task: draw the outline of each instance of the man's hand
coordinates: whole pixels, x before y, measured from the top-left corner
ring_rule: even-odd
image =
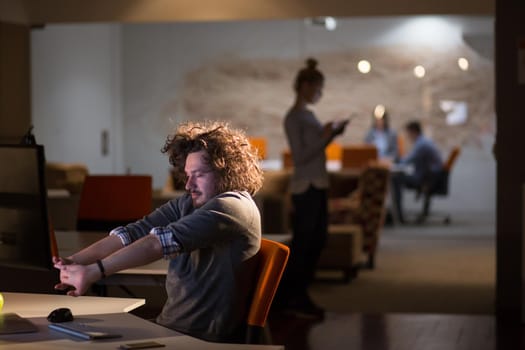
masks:
[[[86,266],[74,263],[68,259],[53,257],[54,267],[60,270],[60,283],[56,284],[54,288],[58,290],[62,290],[67,291],[67,295],[74,296],[79,296],[84,294],[92,283],[96,281],[99,273],[97,267],[93,264]]]

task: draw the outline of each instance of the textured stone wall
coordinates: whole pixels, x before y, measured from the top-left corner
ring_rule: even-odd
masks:
[[[346,117],[353,113],[359,115],[339,142],[344,144],[361,142],[370,124],[372,110],[377,103],[385,105],[390,114],[392,127],[399,129],[409,120],[418,119],[422,121],[427,134],[434,138],[444,151],[454,145],[480,146],[484,136],[494,133],[494,82],[493,63],[477,54],[464,44],[446,51],[438,51],[424,47],[382,47],[320,54],[315,57],[326,77],[326,81],[323,98],[314,108],[319,118],[324,121]],[[179,98],[166,103],[164,111],[168,114],[181,116],[185,119],[197,120],[203,118],[230,120],[232,124],[245,128],[248,135],[268,137],[269,158],[278,158],[281,151],[287,147],[282,127],[282,119],[294,100],[292,82],[298,69],[302,68],[303,62],[298,60],[246,59],[231,59],[222,61],[214,61],[187,74],[183,86],[183,91]],[[439,100],[462,101],[468,103],[468,120],[463,124],[450,126],[446,124],[446,115],[439,106]],[[360,74],[355,67],[360,59],[367,59],[373,65],[369,74]],[[412,72],[415,65],[423,65],[427,71],[424,79],[417,79]],[[459,57],[468,58],[470,65],[467,71],[460,70],[457,63]]]

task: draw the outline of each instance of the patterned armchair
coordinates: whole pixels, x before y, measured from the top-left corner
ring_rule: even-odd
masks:
[[[375,262],[375,254],[378,246],[379,236],[385,220],[386,208],[385,204],[388,191],[389,179],[389,171],[388,166],[378,163],[374,163],[369,165],[364,169],[359,178],[358,188],[348,197],[344,198],[331,199],[329,211],[330,219],[330,224],[329,231],[341,231],[342,227],[357,225],[361,227],[363,236],[362,243],[362,249],[368,256],[367,266],[373,269]]]

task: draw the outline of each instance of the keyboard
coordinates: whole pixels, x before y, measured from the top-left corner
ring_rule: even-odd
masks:
[[[80,338],[87,340],[117,338],[123,335],[110,332],[106,329],[100,327],[96,327],[83,323],[75,321],[70,322],[60,323],[52,323],[47,326],[53,330],[71,335]]]

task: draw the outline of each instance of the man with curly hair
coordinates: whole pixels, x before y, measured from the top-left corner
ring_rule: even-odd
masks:
[[[60,270],[60,283],[56,284],[55,289],[69,289],[68,294],[74,296],[83,295],[93,282],[122,270],[150,263],[163,257],[170,260],[166,280],[167,300],[156,322],[162,325],[193,336],[212,341],[238,341],[243,335],[249,295],[249,284],[242,282],[253,273],[253,258],[259,249],[261,237],[260,214],[252,198],[262,185],[262,172],[259,166],[257,154],[242,131],[231,128],[226,123],[212,122],[197,123],[189,122],[180,126],[173,135],[169,136],[163,148],[175,170],[186,175],[186,194],[170,201],[142,219],[111,231],[107,237],[67,258],[53,257],[55,267]]]

